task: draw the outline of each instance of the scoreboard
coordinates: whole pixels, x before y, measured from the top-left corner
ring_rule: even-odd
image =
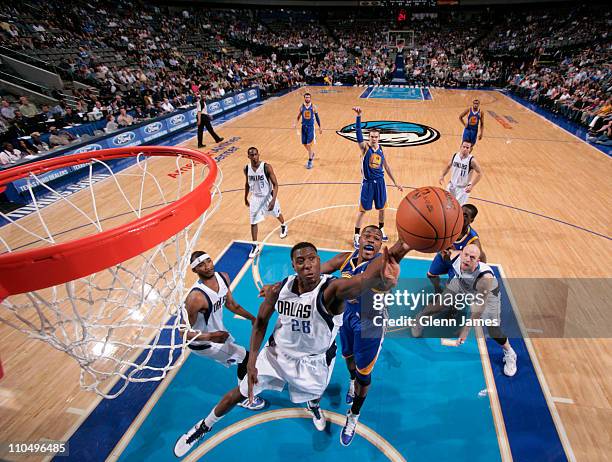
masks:
[[[460,0],[362,0],[358,3],[362,6],[375,6],[390,7],[413,8],[433,8],[440,5],[457,5]]]

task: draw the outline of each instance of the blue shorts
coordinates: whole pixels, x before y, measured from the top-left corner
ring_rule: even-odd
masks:
[[[315,130],[314,126],[302,125],[301,136],[301,141],[304,146],[313,142],[315,138]]]
[[[375,209],[380,210],[386,208],[387,198],[386,187],[384,179],[378,180],[362,181],[360,200],[360,208],[363,210],[368,211],[372,209],[372,203],[374,203]]]
[[[357,312],[348,308],[344,313],[343,324],[339,329],[342,349],[342,354],[344,358],[353,357],[355,362],[358,373],[365,376],[371,374],[375,364],[384,339],[383,328],[374,327],[371,321],[367,320],[362,321]],[[362,324],[366,323],[370,324],[362,330]]]
[[[452,264],[448,261],[443,259],[440,253],[437,253],[428,271],[428,274],[436,276],[445,275],[449,273],[452,268]]]
[[[462,142],[465,141],[469,141],[472,145],[476,145],[478,129],[465,128],[463,132]]]

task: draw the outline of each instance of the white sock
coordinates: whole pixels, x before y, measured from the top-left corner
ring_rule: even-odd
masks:
[[[222,418],[223,416],[219,417],[215,415],[215,409],[213,409],[205,419],[204,422],[207,427],[210,428]]]

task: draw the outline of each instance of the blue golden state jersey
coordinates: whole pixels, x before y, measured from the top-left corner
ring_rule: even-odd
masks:
[[[306,107],[303,103],[300,109],[302,126],[306,126],[314,128],[315,118],[314,107],[311,103],[310,107]]]
[[[474,229],[469,226],[467,232],[456,241],[453,244],[454,249],[461,250],[468,245],[479,239],[478,233]]]
[[[472,130],[477,130],[478,128],[479,123],[481,115],[480,109],[476,112],[473,111],[473,108],[470,108],[467,121],[467,127],[465,128],[468,128]]]
[[[364,261],[360,264],[357,264],[359,251],[355,250],[345,261],[340,268],[341,276],[344,278],[350,278],[364,272],[369,264],[381,254],[377,254],[372,260]],[[362,300],[372,300],[374,292],[372,291],[367,291],[359,297],[355,299],[345,301],[345,313],[354,312],[361,314],[362,306]],[[371,303],[368,312],[372,310]]]
[[[381,146],[379,145],[378,149],[374,151],[370,145],[362,157],[362,174],[364,180],[384,180],[384,154]]]

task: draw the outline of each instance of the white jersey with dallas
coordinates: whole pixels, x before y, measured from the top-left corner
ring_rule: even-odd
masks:
[[[446,290],[454,293],[471,294],[475,295],[479,292],[476,287],[478,282],[484,275],[489,274],[493,277],[493,282],[482,316],[483,319],[494,319],[500,321],[501,301],[499,293],[499,283],[491,267],[485,263],[480,262],[474,272],[461,271],[461,256],[457,255],[452,261],[453,276],[446,286]]]
[[[203,293],[207,300],[209,308],[206,312],[198,312],[196,321],[192,327],[192,329],[204,332],[226,331],[223,322],[223,307],[226,301],[228,290],[228,285],[224,278],[217,272],[214,273],[219,289],[218,293],[206,285],[199,279],[189,291],[198,290]],[[194,341],[190,345],[201,345],[210,344],[207,341]]]
[[[451,172],[450,185],[457,187],[465,187],[468,182],[469,173],[471,169],[471,164],[473,156],[474,155],[470,154],[466,158],[462,159],[460,153],[454,153],[451,163]]]
[[[261,197],[265,197],[270,196],[272,191],[272,187],[268,178],[265,172],[265,163],[261,162],[258,168],[255,171],[250,163],[247,166],[247,175],[249,187],[250,192],[255,196]]]
[[[335,278],[330,275],[321,275],[321,280],[312,291],[299,295],[293,290],[297,290],[296,274],[287,278],[284,282],[274,309],[278,312],[278,318],[272,336],[275,347],[284,354],[294,358],[298,358],[326,353],[334,342],[339,328],[342,324],[343,314],[334,316],[327,312],[323,300],[323,289]]]

